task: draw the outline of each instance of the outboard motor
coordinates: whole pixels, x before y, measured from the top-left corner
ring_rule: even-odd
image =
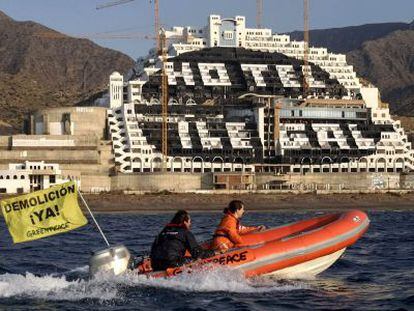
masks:
[[[107,249],[102,250],[94,252],[92,256],[89,261],[89,273],[92,278],[99,272],[111,272],[115,275],[123,274],[128,269],[131,256],[130,253],[126,247],[122,245],[117,245],[119,246],[114,246]]]

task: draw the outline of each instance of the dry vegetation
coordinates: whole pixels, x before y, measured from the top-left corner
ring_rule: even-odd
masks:
[[[50,107],[72,106],[80,102],[87,101],[96,94],[107,88],[109,76],[113,71],[126,72],[134,66],[134,61],[129,57],[119,52],[101,47],[86,39],[74,39],[58,33],[34,22],[17,22],[9,18],[0,11],[0,95],[0,119],[3,123],[0,127],[0,134],[6,134],[10,131],[15,132],[21,132],[24,118],[26,118],[28,112],[41,108]]]

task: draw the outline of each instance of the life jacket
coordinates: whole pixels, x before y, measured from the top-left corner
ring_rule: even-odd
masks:
[[[220,223],[213,236],[213,240],[211,245],[211,249],[215,249],[224,250],[237,246],[239,247],[243,245],[243,239],[241,235],[254,231],[258,229],[258,227],[246,227],[241,225],[239,220],[230,212],[226,212]]]
[[[186,262],[186,255],[188,254],[190,258],[194,259],[210,257],[214,255],[214,252],[210,250],[205,250],[200,247],[193,234],[189,231],[185,225],[167,224],[161,232],[156,238],[151,248],[151,262],[153,270],[164,270],[169,267],[175,267],[180,266]]]
[[[165,225],[164,229],[167,228],[182,228],[186,230],[188,230],[186,226],[184,225],[186,224],[179,224],[169,223]]]

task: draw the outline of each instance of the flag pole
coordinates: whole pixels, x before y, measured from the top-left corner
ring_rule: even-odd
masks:
[[[88,205],[82,195],[78,187],[78,193],[83,202],[91,216],[95,224],[103,238],[108,247],[110,247],[110,245],[100,226],[99,225],[94,216]]]

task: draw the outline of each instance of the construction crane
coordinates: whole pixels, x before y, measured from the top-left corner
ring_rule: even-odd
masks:
[[[166,64],[168,57],[167,53],[168,51],[167,40],[166,35],[164,30],[162,30],[160,35],[161,51],[161,62],[162,60],[161,69],[161,95],[162,113],[161,111],[162,119],[161,151],[163,155],[163,163],[162,168],[164,172],[167,166],[168,144],[168,76],[166,72]],[[75,38],[92,39],[156,39],[152,36],[139,34],[120,34],[96,33],[98,34],[83,35],[79,35]],[[33,36],[37,37],[55,39],[69,39],[70,37],[64,34],[56,32],[52,32],[43,32],[35,33]]]
[[[159,0],[153,0],[154,1],[154,22],[156,41],[156,45],[157,51],[160,51],[161,47],[160,38],[160,30],[159,11]],[[150,1],[150,3],[153,1],[151,0]],[[162,54],[162,51],[161,52]]]
[[[279,141],[280,137],[280,111],[282,108],[282,104],[280,103],[275,100],[274,103],[274,126],[273,135],[274,135],[273,139],[275,143]]]
[[[159,13],[159,0],[150,0],[150,3],[154,2],[155,33],[157,54],[161,56],[161,89],[162,119],[161,151],[163,156],[162,171],[166,171],[167,166],[168,152],[168,77],[166,72],[167,52],[167,45],[166,34],[165,30],[160,30]],[[134,1],[135,0],[117,0],[119,1],[114,1],[95,7],[98,9],[119,5]]]
[[[153,40],[156,38],[152,35],[148,35],[140,33],[95,33],[73,34],[64,34],[59,32],[51,31],[45,31],[33,33],[33,36],[36,37],[54,39],[69,39],[73,38],[82,39],[91,39],[89,40],[98,39],[120,40],[131,39],[146,39]]]
[[[165,173],[167,167],[168,143],[168,76],[166,72],[167,52],[168,52],[167,48],[166,34],[164,30],[162,30],[160,35],[162,67],[161,76],[161,93],[162,115],[162,146],[161,151],[163,156],[163,160],[162,169]]]
[[[262,23],[263,7],[263,0],[256,0],[256,20],[257,28],[261,28],[262,27]]]
[[[159,17],[159,0],[150,0],[150,3],[154,2],[154,22],[155,32],[156,44],[156,48],[160,56],[161,51],[160,50],[160,36],[159,32],[160,28]],[[115,6],[124,4],[129,3],[134,1],[136,0],[116,0],[118,1],[113,1],[99,5],[95,6],[97,10]]]
[[[118,5],[128,3],[133,1],[135,0],[117,0],[119,1],[114,1],[99,5],[96,6],[96,8],[97,10]]]
[[[304,53],[303,60],[304,64],[303,68],[303,97],[306,98],[309,88],[309,64],[308,60],[309,56],[309,0],[304,0],[303,3],[304,9],[303,13],[304,21]]]

